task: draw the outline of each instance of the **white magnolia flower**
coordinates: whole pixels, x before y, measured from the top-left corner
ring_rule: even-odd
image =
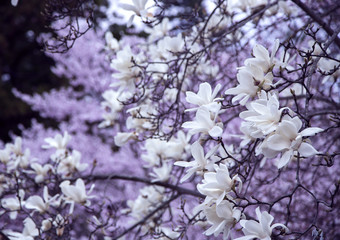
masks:
[[[0,161],[4,164],[6,165],[10,160],[11,158],[11,150],[9,148],[5,148],[5,149],[0,150]]]
[[[129,20],[127,25],[130,26],[131,26],[133,20],[135,15],[142,17],[147,17],[149,14],[145,8],[146,4],[148,0],[132,0],[133,4],[128,4],[122,3],[118,5],[125,10],[129,11],[133,11],[135,14],[131,16]]]
[[[81,172],[85,170],[88,166],[88,164],[86,163],[81,163],[80,161],[81,157],[81,153],[79,151],[75,150],[73,150],[71,155],[68,156],[60,161],[57,170],[57,172],[63,174],[64,177],[69,176],[76,172]]]
[[[215,98],[220,90],[221,86],[220,84],[217,84],[213,92],[212,91],[210,84],[206,82],[200,84],[198,93],[197,94],[193,92],[189,91],[186,92],[186,101],[195,105],[198,105],[199,107],[188,109],[185,111],[194,111],[198,109],[200,107],[204,107],[208,109],[213,112],[217,113],[220,109],[221,107],[219,103],[217,101],[221,100],[223,98]]]
[[[268,137],[266,147],[273,151],[282,152],[282,155],[278,162],[278,167],[279,169],[285,166],[289,163],[295,152],[297,152],[303,157],[309,157],[319,153],[314,149],[314,147],[305,141],[302,141],[304,137],[312,136],[318,133],[323,131],[323,129],[316,127],[307,128],[300,132],[299,131],[302,126],[301,120],[297,117],[292,118],[288,116],[284,117],[274,134]]]
[[[192,136],[190,133],[185,134],[182,130],[179,130],[177,133],[177,137],[173,136],[170,140],[169,142],[173,143],[172,147],[173,151],[174,152],[170,155],[176,160],[179,160],[185,158],[190,152],[190,150],[191,144],[189,143]]]
[[[25,203],[25,207],[28,209],[31,209],[36,211],[42,214],[46,212],[48,212],[50,205],[58,206],[59,205],[56,200],[57,197],[58,199],[59,194],[58,194],[51,198],[49,195],[47,186],[45,186],[43,192],[43,198],[42,198],[39,196],[35,195],[28,198]]]
[[[179,239],[180,235],[181,235],[180,232],[176,232],[176,229],[172,230],[171,228],[165,227],[161,227],[157,230],[155,231],[158,233],[162,233],[161,237],[160,237],[156,239],[162,240],[177,239]]]
[[[254,83],[259,88],[267,90],[269,89],[273,86],[275,86],[275,84],[273,84],[273,81],[274,77],[272,72],[267,72],[269,73],[263,72],[263,69],[258,66],[250,64],[247,65],[243,67],[239,69],[241,69],[250,73],[251,74],[247,77],[251,76]]]
[[[190,128],[190,132],[191,134],[200,133],[208,134],[212,137],[219,137],[223,134],[223,130],[219,122],[218,124],[215,122],[218,115],[217,113],[212,115],[215,115],[212,120],[211,114],[212,114],[208,109],[204,108],[199,108],[196,113],[195,120],[193,121],[189,121],[182,124],[183,129],[184,128]]]
[[[258,7],[262,5],[267,5],[268,1],[269,0],[240,0],[236,1],[230,1],[230,6],[228,6],[232,11],[234,8],[238,8],[244,11],[246,11],[250,9]]]
[[[34,171],[35,175],[36,174],[35,178],[35,182],[38,183],[42,183],[47,175],[47,174],[53,170],[53,166],[49,164],[45,164],[43,167],[41,164],[37,163],[33,163],[32,162],[31,167]]]
[[[260,99],[253,101],[247,105],[248,110],[240,113],[240,117],[245,120],[252,123],[255,128],[261,130],[264,135],[266,135],[272,132],[276,129],[281,117],[282,112],[285,108],[279,109],[279,101],[276,95],[268,93],[268,95],[264,90],[261,93]]]
[[[159,59],[170,60],[174,58],[174,54],[183,51],[185,44],[184,40],[181,34],[179,34],[175,37],[173,37],[167,36],[157,42],[157,46],[156,51],[155,53],[152,53],[152,55],[155,59]]]
[[[18,0],[11,0],[12,7],[13,6],[17,6],[18,2]]]
[[[194,173],[199,173],[201,174],[206,167],[207,167],[208,163],[207,159],[213,154],[214,154],[217,149],[219,145],[213,148],[204,156],[204,152],[203,148],[197,140],[196,142],[192,144],[191,148],[191,152],[194,159],[194,161],[189,162],[183,161],[179,161],[174,163],[174,165],[183,167],[187,168],[188,167],[190,168],[186,171],[186,175],[179,182],[183,182],[190,178]]]
[[[22,233],[17,232],[13,232],[9,231],[8,234],[9,239],[12,240],[34,240],[34,236],[35,237],[39,235],[39,230],[37,229],[35,224],[31,218],[26,218],[24,221],[24,228]]]
[[[144,218],[147,214],[158,206],[162,201],[164,197],[163,193],[165,188],[161,187],[148,186],[141,189],[140,188],[140,193],[136,200],[128,200],[127,203],[129,209],[125,209],[124,212],[128,212],[136,221],[138,221]]]
[[[71,136],[67,134],[69,133],[66,131],[65,130],[63,137],[61,134],[57,134],[54,138],[45,138],[44,141],[48,144],[41,147],[47,149],[51,148],[55,148],[58,150],[62,150],[66,149],[66,147],[68,143],[71,139]]]
[[[149,41],[152,41],[167,35],[170,30],[169,18],[163,18],[162,22],[159,23],[151,28],[147,28],[144,30],[150,34],[148,38],[149,38]]]
[[[171,171],[173,166],[167,163],[163,163],[163,165],[161,167],[157,168],[153,168],[153,172],[149,174],[151,175],[150,176],[154,178],[152,181],[153,182],[166,182],[170,177]]]
[[[119,43],[117,39],[113,36],[112,32],[109,31],[105,33],[105,39],[108,49],[116,51],[119,49]]]
[[[173,138],[169,141],[167,141],[159,139],[148,139],[146,140],[144,148],[147,152],[147,154],[143,154],[142,157],[143,160],[149,164],[145,167],[149,167],[159,165],[161,160],[172,159],[181,159],[183,151],[185,147],[185,146],[179,144],[183,144],[183,142],[179,142],[179,141]]]
[[[318,66],[321,71],[324,72],[330,75],[325,76],[322,81],[322,83],[324,83],[331,79],[335,81],[340,77],[340,63],[334,60],[325,58],[321,58],[319,62],[318,61]],[[335,57],[338,59],[340,58],[340,55],[339,55]],[[331,73],[333,74],[330,74]]]
[[[231,227],[233,227],[239,220],[241,215],[241,211],[235,208],[234,208],[232,203],[226,200],[224,200],[219,204],[218,205],[214,204],[213,206],[205,208],[203,211],[207,218],[208,223],[212,225],[211,227],[204,232],[204,234],[208,236],[214,234],[215,237],[219,235],[222,231],[223,233],[223,238],[224,240],[228,239]]]
[[[118,146],[120,147],[126,144],[129,140],[136,139],[137,139],[137,134],[134,132],[118,132],[114,138],[114,143]]]
[[[121,91],[123,89],[128,89],[132,91],[135,89],[135,78],[138,76],[139,72],[138,68],[132,66],[134,66],[134,65],[132,61],[133,60],[137,61],[138,57],[133,54],[131,50],[130,46],[125,46],[122,50],[118,51],[116,55],[116,59],[111,60],[111,68],[112,68],[118,72],[112,74],[112,75],[117,81],[111,84],[110,86],[115,87],[119,86]]]
[[[22,147],[22,139],[21,137],[17,137],[16,136],[15,141],[13,145],[12,143],[6,144],[6,148],[9,148],[10,150],[10,151],[19,156],[23,154]]]
[[[271,239],[272,230],[277,227],[281,227],[286,231],[288,231],[288,228],[284,225],[279,223],[271,225],[274,219],[275,218],[266,211],[262,212],[261,212],[259,207],[256,208],[256,213],[258,220],[259,221],[249,220],[242,220],[241,219],[240,224],[243,228],[242,230],[245,235],[234,240],[249,240],[253,239],[266,240],[271,240],[272,238]]]
[[[95,185],[93,184],[87,194],[86,192],[85,185],[82,179],[79,177],[76,181],[75,185],[70,185],[70,181],[63,181],[60,185],[62,192],[65,196],[66,201],[70,203],[71,205],[70,209],[70,213],[74,212],[73,211],[74,205],[75,202],[86,206],[90,206],[91,203],[89,199],[93,198],[95,196],[88,196],[92,191]]]
[[[270,56],[268,51],[264,46],[257,44],[254,47],[252,53],[254,57],[255,58],[250,58],[245,60],[244,64],[247,65],[253,65],[261,69],[265,73],[267,73],[272,70],[275,65],[274,60],[275,55],[279,47],[279,41],[280,40],[276,39],[272,48],[271,54]]]
[[[226,165],[222,164],[218,165],[215,164],[214,167],[216,172],[208,172],[204,174],[203,184],[197,184],[197,188],[199,192],[207,196],[206,202],[210,202],[212,199],[216,200],[216,205],[220,204],[226,195],[232,191],[236,191],[236,182],[239,182],[239,186],[237,188],[238,191],[240,191],[242,186],[242,182],[240,178],[236,175],[231,178],[230,177],[229,171]]]
[[[236,135],[236,137],[240,137],[242,140],[240,144],[241,149],[242,148],[245,147],[248,143],[257,139],[258,138],[262,138],[263,136],[263,135],[262,131],[255,126],[252,122],[247,122],[243,121],[242,123],[241,121],[240,131],[244,134],[242,135]]]
[[[105,101],[101,103],[101,105],[104,109],[108,109],[112,112],[116,114],[118,112],[123,108],[123,104],[118,100],[118,98],[120,95],[120,93],[111,89],[106,91],[102,94],[102,95]]]
[[[20,189],[19,192],[19,199],[18,197],[6,198],[2,199],[1,202],[2,207],[11,211],[9,215],[12,220],[16,219],[18,213],[17,211],[21,209],[21,205],[22,207],[25,203],[24,199],[25,191],[22,189]]]
[[[243,68],[244,69],[240,69],[237,75],[237,79],[239,83],[240,84],[235,87],[227,90],[225,92],[226,95],[237,95],[231,99],[233,103],[239,101],[241,105],[245,105],[247,101],[251,98],[256,96],[258,90],[259,90],[258,86],[255,85],[253,77],[251,73],[252,72],[250,72]]]

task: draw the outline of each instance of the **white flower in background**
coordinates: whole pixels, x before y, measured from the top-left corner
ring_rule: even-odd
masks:
[[[166,74],[169,68],[169,66],[165,63],[157,62],[155,63],[151,63],[147,66],[146,70],[150,75],[155,83],[157,83],[164,78],[166,78]],[[170,89],[168,88],[164,91],[169,91]],[[175,90],[177,90],[176,88]]]
[[[125,10],[129,11],[133,11],[135,14],[132,15],[129,20],[127,24],[127,26],[131,26],[132,23],[135,15],[146,18],[146,17],[151,16],[145,8],[148,0],[132,0],[133,4],[120,3],[119,6]]]
[[[25,203],[25,207],[28,209],[30,209],[38,212],[41,214],[42,214],[49,211],[49,209],[50,205],[57,206],[59,205],[57,201],[55,200],[58,198],[59,194],[58,194],[51,198],[49,195],[47,186],[45,186],[43,192],[43,198],[42,198],[39,196],[35,195],[28,198]]]
[[[169,142],[171,142],[173,147],[173,151],[172,156],[175,160],[185,159],[188,154],[189,152],[190,154],[190,149],[191,145],[190,144],[190,140],[192,136],[190,133],[185,134],[182,130],[179,130],[177,133],[177,137],[172,136],[172,137]]]
[[[203,211],[207,219],[208,223],[212,225],[211,227],[204,232],[204,234],[208,236],[214,234],[215,237],[219,235],[222,231],[223,233],[223,238],[224,240],[228,239],[230,231],[230,230],[239,220],[241,215],[241,211],[235,208],[234,208],[232,203],[226,200],[224,200],[219,204],[217,205],[215,204],[210,207],[207,206]]]
[[[245,105],[247,101],[251,98],[256,96],[257,92],[260,89],[255,85],[254,80],[252,75],[250,72],[243,68],[242,70],[241,68],[237,74],[237,78],[239,85],[233,88],[231,88],[225,91],[226,96],[227,95],[236,95],[236,96],[232,98],[232,103],[238,102],[239,100],[241,105]]]
[[[248,143],[257,139],[258,138],[262,138],[263,136],[263,135],[262,131],[255,126],[252,122],[243,122],[245,121],[241,122],[240,131],[244,134],[242,135],[235,135],[236,137],[240,137],[242,140],[240,144],[241,149],[242,148],[245,147]]]
[[[102,94],[102,95],[105,101],[102,102],[101,105],[104,109],[109,109],[112,113],[117,114],[117,112],[121,111],[123,107],[123,105],[118,99],[118,98],[120,95],[120,93],[111,89],[106,91]]]
[[[165,182],[170,179],[172,167],[173,166],[167,163],[163,163],[163,165],[161,167],[157,168],[153,168],[153,172],[149,174],[150,176],[154,178],[152,181],[153,182]]]
[[[164,194],[164,189],[165,188],[161,187],[148,186],[141,189],[140,188],[140,193],[136,200],[128,200],[127,203],[129,209],[124,209],[123,213],[124,212],[128,212],[136,221],[138,221],[144,218],[147,214],[158,206],[162,201],[164,197],[163,192]]]
[[[35,224],[31,218],[26,218],[24,221],[24,228],[22,233],[9,231],[7,233],[10,240],[34,240],[34,237],[37,237],[39,234],[39,230],[37,229]]]
[[[11,150],[7,147],[4,149],[0,150],[0,161],[4,164],[6,165],[10,160],[11,156]]]
[[[154,128],[154,127],[152,123],[149,119],[155,118],[153,117],[158,114],[157,110],[156,110],[155,106],[148,102],[144,103],[146,104],[142,104],[137,107],[129,108],[126,112],[132,115],[128,117],[126,121],[126,125],[127,129],[135,129],[137,133],[140,132],[144,132],[145,130],[149,130]]]
[[[93,183],[87,194],[86,192],[85,185],[82,179],[78,178],[76,181],[75,185],[70,185],[70,181],[63,181],[60,185],[62,192],[65,196],[66,201],[70,203],[71,204],[70,211],[70,215],[73,211],[74,207],[74,203],[78,203],[86,206],[90,206],[91,204],[90,200],[88,200],[95,197],[93,196],[88,196],[93,190],[93,189],[95,185]]]
[[[81,172],[85,170],[88,166],[88,164],[86,163],[81,163],[80,161],[81,157],[81,153],[79,151],[75,150],[73,150],[71,155],[68,155],[66,158],[62,159],[61,160],[58,165],[57,172],[63,174],[64,177],[72,176],[71,175],[76,172]]]
[[[160,21],[160,23],[156,25],[151,28],[146,28],[145,31],[150,34],[148,38],[149,38],[149,41],[153,41],[157,39],[167,35],[169,33],[170,29],[169,19],[167,18],[163,18],[161,23]]]
[[[240,0],[236,1],[230,1],[230,6],[228,6],[232,11],[234,8],[238,8],[242,10],[242,11],[246,11],[250,9],[258,7],[262,5],[267,5],[268,1],[269,0]]]
[[[53,171],[53,166],[49,164],[45,164],[43,167],[41,164],[37,163],[33,163],[29,166],[34,170],[35,175],[36,174],[35,178],[35,182],[38,183],[38,184],[43,182],[45,177],[46,177],[48,173]]]
[[[195,72],[195,74],[199,76],[202,75],[207,75],[212,77],[216,77],[219,73],[219,69],[220,70],[218,65],[209,60],[203,59],[201,59],[201,60],[198,64],[196,68],[194,68]]]
[[[172,158],[178,155],[178,152],[175,151],[178,149],[178,145],[174,142],[157,139],[146,139],[144,148],[147,152],[147,154],[143,154],[142,157],[143,160],[148,163],[145,167],[150,167],[154,166],[159,165],[161,160]]]
[[[136,139],[137,139],[137,136],[135,132],[118,132],[114,138],[114,143],[118,146],[120,147],[126,144],[129,140]]]
[[[205,30],[207,34],[212,34],[217,31],[226,27],[230,24],[230,18],[226,17],[227,16],[222,15],[219,13],[215,14],[213,14],[210,18],[206,26]],[[203,25],[202,27],[205,25],[203,24],[201,25]]]
[[[115,51],[119,50],[119,43],[117,39],[113,36],[112,32],[109,31],[105,33],[105,38],[106,44],[108,49]]]
[[[323,129],[317,127],[313,127],[307,128],[300,132],[299,131],[302,126],[301,120],[297,117],[292,118],[286,115],[282,120],[274,134],[268,137],[267,142],[267,148],[282,153],[282,155],[278,162],[278,167],[279,169],[285,166],[289,163],[295,152],[297,152],[303,157],[310,157],[319,153],[313,146],[305,141],[303,141],[303,137],[313,136],[315,134],[323,131]]]
[[[23,154],[22,147],[22,139],[21,137],[17,137],[16,136],[15,141],[13,145],[12,143],[6,144],[6,148],[9,148],[11,152],[12,152],[16,155],[19,156]]]
[[[200,107],[204,107],[213,112],[216,113],[220,110],[221,106],[217,101],[222,100],[222,98],[216,98],[217,95],[222,85],[218,84],[217,84],[213,92],[212,91],[210,84],[206,82],[200,84],[198,93],[197,94],[193,92],[189,91],[186,92],[186,101],[192,104],[200,106],[195,108],[187,109],[184,111],[194,111],[198,109]]]
[[[274,131],[277,127],[281,118],[282,111],[287,108],[279,108],[279,101],[276,95],[268,93],[268,94],[264,91],[262,91],[259,99],[251,102],[247,106],[248,110],[240,113],[240,117],[246,121],[251,122],[257,129],[261,130],[264,135],[266,135]]]
[[[113,83],[109,86],[114,87],[120,86],[120,90],[119,91],[123,89],[127,89],[130,91],[134,91],[135,87],[135,78],[138,76],[139,72],[138,68],[134,67],[132,60],[134,60],[138,62],[138,56],[135,56],[132,52],[130,46],[125,46],[122,50],[118,51],[116,55],[116,59],[111,60],[111,68],[112,68],[118,72],[112,74],[112,75],[117,81]]]
[[[337,61],[331,59],[323,58],[325,57],[321,58],[319,62],[318,61],[318,66],[321,71],[324,72],[330,75],[325,76],[322,81],[322,83],[324,83],[331,79],[334,81],[336,81],[340,76],[340,63]],[[340,55],[338,55],[334,58],[339,59],[340,59]],[[330,74],[331,73],[333,74]]]
[[[98,128],[105,128],[113,125],[117,117],[117,114],[110,112],[104,112],[102,116],[103,120],[98,126]]]
[[[183,38],[181,34],[179,34],[175,37],[173,37],[167,36],[162,39],[158,41],[157,46],[157,55],[154,55],[155,57],[166,60],[170,60],[174,58],[174,54],[179,52],[183,51],[183,50],[185,43]]]
[[[290,86],[286,88],[282,91],[280,92],[280,96],[285,97],[291,97],[293,92],[295,96],[303,95],[307,93],[306,92],[305,88],[302,84],[298,83],[295,83]]]
[[[296,4],[289,4],[288,2],[281,0],[278,3],[279,9],[281,12],[287,16],[295,16],[299,11],[299,9],[294,5]]]
[[[208,109],[204,108],[199,108],[196,113],[195,120],[193,121],[189,121],[182,124],[183,129],[184,128],[189,128],[191,134],[200,133],[208,134],[212,137],[216,138],[221,136],[223,132],[223,130],[221,126],[219,126],[223,123],[215,123],[216,119],[218,115],[217,113],[215,114],[211,113]],[[211,114],[216,116],[211,117]]]
[[[6,198],[2,199],[1,202],[2,207],[6,209],[11,211],[9,215],[12,220],[16,219],[18,213],[17,211],[21,209],[21,205],[22,207],[25,203],[24,199],[25,191],[22,189],[20,189],[19,192],[19,200],[18,197]]]
[[[18,0],[11,0],[12,7],[13,5],[14,7],[17,6],[18,2]]]
[[[272,48],[271,54],[270,56],[268,51],[264,46],[257,44],[254,47],[252,53],[254,57],[255,58],[249,58],[245,60],[244,64],[247,65],[253,65],[261,69],[265,73],[267,73],[272,70],[275,65],[274,60],[275,55],[279,47],[279,41],[280,40],[276,39]]]
[[[48,144],[41,147],[47,149],[51,148],[55,148],[58,150],[65,150],[68,143],[71,139],[71,136],[67,134],[69,133],[66,131],[65,130],[63,137],[61,134],[57,134],[54,138],[45,138],[44,141]]]
[[[7,164],[7,171],[10,172],[14,170],[17,170],[18,168],[19,167],[23,169],[25,169],[28,167],[31,160],[30,159],[30,149],[25,149],[25,151],[20,153],[20,155],[15,154],[14,159],[13,157],[11,162],[10,160]]]
[[[226,165],[222,164],[218,165],[214,165],[215,172],[208,172],[204,174],[203,184],[197,184],[197,188],[200,193],[207,196],[206,202],[210,202],[212,199],[216,200],[216,205],[220,204],[227,194],[232,191],[236,191],[240,192],[242,187],[242,182],[240,178],[236,175],[231,178],[230,177],[229,171]],[[236,182],[239,182],[238,187],[236,187]]]
[[[258,220],[259,221],[249,220],[241,220],[240,223],[243,229],[242,230],[245,236],[234,239],[237,240],[249,240],[253,239],[266,240],[272,240],[271,236],[273,228],[279,227],[283,228],[288,233],[288,229],[285,225],[278,223],[271,225],[274,219],[275,218],[266,211],[262,212],[261,212],[259,207],[256,208],[256,213]]]
[[[155,233],[162,233],[161,237],[157,238],[157,239],[161,240],[178,239],[179,239],[179,238],[181,234],[180,232],[176,232],[176,229],[172,230],[171,228],[165,227],[161,227],[155,231],[157,232]]]
[[[181,183],[185,181],[191,177],[194,173],[197,173],[202,174],[204,169],[207,167],[208,163],[208,158],[214,154],[219,146],[220,145],[218,145],[213,148],[204,156],[204,150],[203,148],[197,140],[196,142],[192,144],[191,148],[191,152],[194,159],[194,161],[189,162],[183,161],[179,161],[174,163],[174,165],[187,168],[190,168],[186,170],[186,174],[180,181]]]

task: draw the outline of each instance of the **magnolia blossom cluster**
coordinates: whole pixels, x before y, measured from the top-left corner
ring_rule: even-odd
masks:
[[[246,197],[242,191],[243,179],[235,171],[241,161],[239,153],[250,144],[256,143],[255,153],[261,160],[260,166],[263,167],[267,159],[275,159],[277,168],[282,169],[295,159],[312,157],[319,153],[311,144],[308,138],[324,130],[317,127],[308,127],[290,107],[281,107],[279,96],[284,82],[275,77],[278,72],[294,68],[289,64],[294,58],[287,55],[275,58],[281,43],[276,39],[270,52],[263,46],[257,43],[252,50],[252,58],[245,59],[244,66],[238,68],[236,76],[238,86],[224,90],[225,97],[221,94],[222,85],[216,82],[214,90],[203,78],[197,93],[188,90],[192,81],[191,75],[200,74],[207,77],[220,77],[218,65],[214,65],[210,60],[202,61],[197,59],[195,67],[189,64],[180,63],[175,76],[172,68],[178,64],[177,56],[194,56],[201,53],[204,44],[210,44],[206,38],[201,44],[195,34],[205,34],[212,37],[232,23],[231,19],[223,16],[218,11],[209,18],[207,25],[202,23],[195,26],[192,35],[176,34],[168,36],[170,28],[169,20],[165,18],[153,30],[148,30],[149,36],[146,43],[135,46],[123,46],[109,32],[107,36],[107,46],[117,52],[110,65],[116,71],[113,75],[115,82],[111,85],[116,90],[108,90],[103,96],[106,101],[101,104],[110,110],[111,115],[101,126],[108,126],[118,120],[118,112],[124,110],[128,115],[124,132],[119,132],[115,137],[115,145],[122,146],[130,140],[146,141],[142,149],[146,152],[140,156],[154,182],[172,182],[177,170],[171,164],[187,169],[179,182],[185,182],[197,175],[202,177],[202,183],[197,184],[197,189],[206,199],[195,208],[195,214],[203,215],[209,227],[205,232],[206,235],[218,235],[222,232],[225,239],[229,238],[230,232],[239,222],[245,236],[238,239],[270,239],[273,228],[282,227],[282,232],[288,232],[288,228],[282,224],[272,224],[273,216],[266,211],[262,212],[257,207],[256,212],[259,221],[247,220],[243,210],[238,206],[242,205],[240,199]],[[247,109],[238,114],[241,119],[240,130],[244,135],[238,135],[242,140],[236,151],[222,143],[226,135],[223,117],[229,111],[224,102],[228,95],[233,95],[232,104],[238,103]],[[185,121],[181,126],[188,131],[187,137],[184,132],[165,141],[163,137],[174,130],[173,119],[163,120],[160,125],[158,121],[165,105],[169,109],[175,108],[185,92],[185,100],[194,107],[185,106],[185,112],[192,112],[196,115],[193,120]],[[268,1],[247,3],[243,2],[231,7],[244,11],[268,4]],[[135,218],[140,219],[134,205],[141,201],[139,196],[133,204],[129,203],[129,214]],[[142,15],[137,11],[144,10],[145,4],[134,3],[134,8],[128,7],[138,15]],[[292,15],[296,9],[289,12],[289,6],[281,1],[277,8]],[[226,38],[233,39],[238,38],[240,32],[235,31],[233,36],[227,34]],[[188,161],[187,156],[189,143],[193,161]],[[270,9],[267,15],[276,14],[277,9]],[[123,107],[123,104],[132,104],[132,108]],[[199,139],[190,136],[200,133]],[[147,199],[153,194],[149,193],[143,197]],[[230,173],[229,168],[234,174]]]
[[[284,167],[298,154],[302,157],[311,157],[318,153],[308,141],[308,137],[323,131],[323,129],[315,127],[306,128],[301,132],[302,121],[292,110],[287,107],[280,107],[279,97],[275,89],[275,84],[273,84],[273,70],[283,65],[283,62],[276,62],[274,57],[280,43],[276,41],[270,56],[267,49],[260,45],[256,45],[253,49],[253,57],[245,60],[245,66],[240,68],[237,78],[239,83],[235,88],[228,89],[225,94],[237,95],[231,100],[235,101],[240,100],[240,105],[246,105],[247,110],[240,113],[239,117],[245,121],[241,123],[240,129],[244,134],[241,146],[244,146],[250,142],[259,139],[263,142],[256,149],[256,155],[264,154],[261,165],[265,164],[266,158],[274,158],[281,154],[277,160],[276,164],[279,169]],[[250,102],[247,102],[250,98],[254,100]],[[247,91],[252,88],[252,91]]]
[[[75,204],[87,206],[91,205],[90,199],[94,197],[89,195],[92,191],[94,184],[87,192],[83,178],[77,178],[74,184],[65,179],[75,176],[88,169],[88,165],[81,162],[81,154],[75,150],[71,151],[67,149],[67,145],[71,138],[69,134],[65,131],[64,135],[57,134],[54,138],[45,138],[46,145],[41,146],[45,149],[52,148],[56,150],[51,154],[49,162],[44,164],[37,159],[31,157],[29,149],[22,150],[22,139],[18,136],[13,144],[6,144],[4,149],[0,150],[1,170],[1,194],[8,193],[15,185],[17,192],[11,197],[6,197],[1,199],[1,216],[5,216],[8,214],[10,221],[14,221],[19,217],[21,217],[23,212],[27,212],[26,217],[23,221],[24,225],[22,232],[18,232],[11,230],[4,230],[10,240],[27,239],[34,239],[38,236],[49,236],[54,230],[57,236],[63,236],[63,230],[67,224],[68,217],[73,213]],[[34,186],[38,186],[42,191],[36,191]],[[69,212],[65,211],[69,207]]]
[[[339,68],[338,60],[327,50],[329,43],[318,45],[316,32],[306,29],[307,38],[313,37],[312,51],[304,38],[296,38],[290,33],[306,28],[301,21],[293,21],[304,14],[293,3],[285,1],[203,1],[207,6],[202,13],[196,8],[198,19],[178,24],[172,15],[159,1],[133,0],[132,3],[120,3],[120,7],[132,14],[128,23],[130,27],[137,17],[144,21],[146,37],[137,37],[134,28],[125,30],[135,36],[122,36],[118,41],[110,31],[105,34],[106,45],[105,50],[113,73],[110,88],[106,89],[107,81],[98,81],[110,71],[100,68],[102,60],[83,62],[87,56],[82,48],[76,60],[70,56],[53,70],[72,79],[70,87],[41,96],[32,97],[17,93],[43,115],[62,121],[59,128],[80,135],[77,139],[83,150],[74,150],[69,143],[71,139],[67,132],[45,139],[44,151],[51,151],[48,161],[32,158],[29,149],[23,150],[22,143],[26,139],[17,138],[13,144],[7,144],[0,152],[0,167],[1,218],[21,222],[20,227],[3,230],[10,239],[28,239],[71,238],[75,232],[90,239],[183,239],[218,238],[240,240],[286,238],[297,238],[323,236],[324,219],[332,221],[333,226],[339,219],[331,219],[337,212],[339,184],[336,156],[337,147],[332,130],[338,128],[338,104],[335,97]],[[88,148],[99,155],[104,171],[97,171],[82,160],[90,158]],[[63,98],[61,92],[68,92],[62,104],[52,99]],[[271,51],[256,42],[273,45]],[[281,29],[279,23],[289,23],[289,28]],[[317,210],[305,212],[305,206],[312,207]],[[91,64],[93,71],[81,70]],[[70,108],[62,112],[61,105]],[[319,142],[310,139],[314,134]],[[104,148],[111,150],[100,154]],[[104,53],[100,47],[96,53]],[[271,42],[272,36],[279,39]]]

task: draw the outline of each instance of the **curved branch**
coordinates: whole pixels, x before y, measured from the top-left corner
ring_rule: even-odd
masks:
[[[196,191],[184,188],[164,182],[160,182],[158,181],[154,182],[148,179],[140,177],[123,175],[115,174],[111,175],[93,175],[85,177],[83,178],[85,179],[89,179],[94,181],[107,180],[124,180],[128,181],[141,182],[150,185],[155,185],[160,186],[171,189],[176,191],[180,194],[190,195],[201,198],[204,198],[205,196]]]

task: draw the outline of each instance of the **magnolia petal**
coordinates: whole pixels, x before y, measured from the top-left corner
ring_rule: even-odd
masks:
[[[301,135],[304,136],[312,136],[318,133],[323,131],[323,129],[316,127],[309,127],[311,128],[307,128],[300,132]]]
[[[289,148],[290,146],[290,141],[286,139],[282,136],[277,134],[274,135],[269,137],[267,141],[267,145],[269,149],[276,151],[281,151]]]
[[[288,150],[290,151],[287,151],[283,154],[278,163],[278,169],[280,169],[288,164],[291,159],[291,158],[293,154],[293,150]]]
[[[213,128],[208,131],[210,132],[208,132],[211,137],[215,137],[216,138],[221,136],[223,132],[222,128],[218,126],[214,126]]]
[[[305,142],[302,142],[298,150],[298,152],[302,155],[300,156],[307,157],[313,156],[319,153],[313,146]]]

